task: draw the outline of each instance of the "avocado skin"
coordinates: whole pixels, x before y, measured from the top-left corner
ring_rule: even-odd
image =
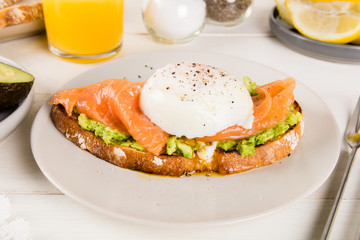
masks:
[[[0,112],[17,106],[26,98],[30,91],[32,87],[34,81],[34,77],[32,75],[12,66],[0,62],[2,68],[7,69],[14,72],[15,76],[10,82],[8,79],[3,79],[0,73]]]
[[[30,91],[33,84],[33,81],[29,82],[15,83],[1,83],[0,81],[0,111],[4,111],[5,110],[16,106],[20,104],[27,96]]]

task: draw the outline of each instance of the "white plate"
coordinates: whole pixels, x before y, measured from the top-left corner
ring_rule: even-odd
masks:
[[[33,98],[33,89],[31,89],[31,90],[26,98],[18,107],[10,109],[10,110],[0,112],[0,142],[3,140],[13,132],[22,121],[25,117],[30,109]],[[26,71],[23,67],[11,60],[7,58],[3,57],[0,56],[0,62],[2,62],[8,64],[23,70]]]
[[[329,109],[319,97],[305,86],[298,82],[295,92],[296,99],[302,106],[305,118],[305,132],[300,143],[291,156],[273,165],[226,177],[216,177],[196,176],[176,178],[153,176],[117,167],[99,159],[87,152],[83,151],[65,138],[54,126],[50,118],[50,107],[46,102],[41,108],[33,124],[31,134],[31,147],[38,165],[47,178],[64,193],[78,201],[96,210],[119,218],[138,222],[174,225],[175,224],[220,224],[250,219],[278,210],[305,197],[314,191],[328,178],[335,166],[340,152],[340,139],[337,125]],[[77,76],[61,88],[80,87],[110,78],[126,78],[135,81],[144,80],[152,74],[155,69],[168,63],[174,63],[182,61],[191,61],[209,64],[226,69],[239,77],[248,76],[259,84],[285,78],[285,74],[264,65],[234,57],[205,53],[164,52],[129,57],[109,62]]]

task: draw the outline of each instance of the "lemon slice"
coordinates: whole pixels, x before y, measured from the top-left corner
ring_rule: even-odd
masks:
[[[343,44],[354,40],[360,37],[360,14],[354,10],[354,3],[349,1],[322,1],[300,0],[285,0],[285,7],[289,10],[294,27],[302,34],[310,38],[322,41]]]
[[[286,8],[285,4],[285,0],[275,0],[277,9],[279,13],[281,19],[285,22],[291,26],[293,26],[290,13],[288,9]]]
[[[360,38],[353,40],[351,43],[358,45],[360,45]]]
[[[359,14],[360,14],[360,2],[356,3],[355,3],[352,8],[353,11]],[[360,37],[359,37],[353,41],[351,42],[354,44],[360,45]]]
[[[333,13],[341,11],[348,11],[352,9],[355,3],[353,2],[358,0],[309,0],[303,1],[301,0],[301,2],[303,2],[308,5],[310,5],[314,7],[319,10],[326,11],[332,11]]]

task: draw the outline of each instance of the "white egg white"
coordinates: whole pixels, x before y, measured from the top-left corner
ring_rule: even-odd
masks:
[[[246,128],[251,128],[253,116],[253,104],[252,99],[242,81],[226,71],[212,66],[190,62],[185,62],[176,64],[170,64],[158,69],[147,81],[142,90],[140,101],[140,106],[145,115],[153,122],[168,133],[179,137],[196,138],[207,136],[212,136],[221,131],[231,126],[236,125]]]

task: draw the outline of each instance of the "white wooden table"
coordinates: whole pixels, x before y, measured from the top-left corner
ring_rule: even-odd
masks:
[[[108,217],[78,203],[62,193],[48,181],[39,169],[32,155],[30,144],[30,131],[33,120],[41,104],[62,85],[67,81],[77,75],[100,64],[78,64],[65,61],[54,56],[47,50],[46,34],[42,34],[0,44],[0,55],[11,59],[22,65],[37,78],[34,85],[35,95],[33,105],[28,115],[14,133],[0,144],[0,195],[4,195],[10,199],[12,217],[23,217],[29,221],[31,238],[35,240],[62,239],[218,239],[319,239],[340,183],[345,165],[345,158],[350,151],[343,141],[340,159],[336,168],[326,183],[305,199],[275,213],[252,220],[229,225],[192,228],[170,228],[139,225]],[[204,51],[241,57],[267,65],[290,75],[309,87],[327,103],[335,117],[342,135],[360,92],[360,65],[337,63],[316,59],[291,50],[273,35],[268,24],[269,15],[275,3],[268,0],[255,0],[254,10],[250,18],[237,27],[226,28],[207,25],[198,39],[185,45],[165,45],[153,41],[144,28],[141,17],[141,0],[126,0],[125,30],[123,50],[114,59],[136,54],[171,50]],[[360,154],[358,154],[337,216],[331,239],[353,239],[360,219]]]

